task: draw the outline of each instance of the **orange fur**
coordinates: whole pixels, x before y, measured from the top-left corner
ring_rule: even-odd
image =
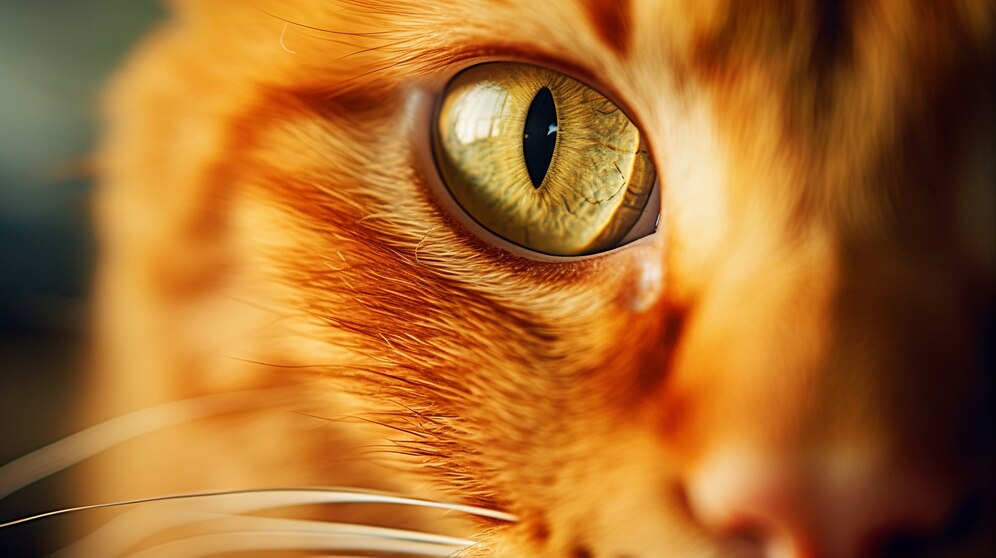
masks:
[[[520,517],[515,525],[455,526],[483,541],[470,552],[482,555],[574,557],[737,556],[753,547],[734,537],[745,522],[769,541],[780,536],[793,556],[878,556],[862,521],[920,522],[919,510],[954,509],[967,495],[981,499],[982,518],[970,535],[923,551],[974,556],[992,533],[992,347],[994,247],[974,232],[994,217],[961,198],[992,200],[992,146],[993,4],[985,1],[931,2],[704,1],[637,0],[600,12],[597,2],[217,1],[174,1],[175,16],[134,55],[108,99],[109,126],[102,153],[100,314],[97,414],[111,414],[176,399],[267,386],[289,386],[301,395],[288,403],[172,429],[115,451],[94,466],[90,493],[101,500],[184,490],[308,484],[363,485],[500,507]],[[509,254],[468,233],[429,192],[437,171],[425,162],[432,95],[460,68],[481,60],[526,60],[571,73],[620,102],[650,139],[663,190],[660,232],[625,249],[579,261],[539,262]],[[728,481],[779,493],[778,528],[748,512],[724,509]],[[356,448],[388,443],[405,455],[384,454],[374,466]],[[946,528],[949,512],[927,519],[927,541]],[[383,425],[316,421],[315,417],[362,417]]]

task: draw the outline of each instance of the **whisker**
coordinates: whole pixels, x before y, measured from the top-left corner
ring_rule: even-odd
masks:
[[[379,31],[362,33],[360,32],[349,32],[318,27],[308,25],[288,19],[267,11],[257,6],[252,6],[256,9],[266,15],[276,19],[286,24],[299,28],[311,30],[332,35],[356,37],[369,38],[379,38],[390,35],[390,31]]]
[[[184,525],[196,525],[200,531],[193,537],[241,532],[279,532],[299,535],[316,535],[346,537],[362,537],[374,541],[403,541],[464,548],[473,544],[473,541],[450,536],[419,531],[358,524],[307,520],[232,515],[209,512],[195,512],[187,510],[181,515],[155,514],[154,528],[144,533],[134,533],[135,521],[119,524],[121,528],[104,531],[99,536],[95,533],[55,554],[56,557],[90,556],[98,554],[104,556],[121,556],[144,539]]]
[[[167,543],[135,553],[131,558],[171,558],[177,556],[193,558],[240,552],[281,551],[323,551],[372,552],[402,554],[410,556],[435,557],[446,558],[462,550],[470,545],[444,545],[395,539],[384,539],[311,533],[288,533],[280,531],[241,531],[228,533],[198,536]]]
[[[290,388],[270,388],[266,389],[232,392],[161,404],[117,417],[80,431],[0,466],[0,500],[27,486],[131,439],[176,425],[245,408],[258,409],[277,406],[285,402],[286,397],[274,396],[278,392],[293,393]]]
[[[408,506],[459,512],[500,521],[515,522],[515,516],[505,512],[461,504],[431,501],[370,491],[338,488],[291,488],[287,489],[257,489],[178,494],[94,504],[60,509],[25,517],[0,524],[0,529],[61,515],[90,510],[137,505],[148,503],[178,500],[211,499],[211,504],[220,506],[215,511],[229,513],[244,513],[282,507],[327,504],[383,504]]]

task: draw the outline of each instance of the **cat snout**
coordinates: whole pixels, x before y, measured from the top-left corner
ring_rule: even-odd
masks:
[[[689,481],[687,487],[688,502],[695,517],[714,537],[748,543],[764,558],[873,558],[910,555],[898,549],[937,547],[935,542],[943,539],[960,507],[962,492],[951,483],[900,469],[860,467],[844,472],[820,465],[804,466],[774,462],[768,453],[763,460],[732,453],[709,460]]]

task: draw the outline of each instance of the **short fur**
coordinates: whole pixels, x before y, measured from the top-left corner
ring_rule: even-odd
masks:
[[[105,500],[201,489],[313,484],[367,486],[501,508],[519,516],[518,523],[456,526],[481,541],[467,555],[634,558],[750,555],[783,531],[792,556],[881,556],[883,531],[916,526],[924,554],[977,556],[992,535],[994,246],[993,222],[993,3],[985,1],[867,2],[689,0],[420,2],[412,0],[175,0],[172,18],[137,51],[110,93],[98,217],[103,248],[99,280],[101,345],[95,372],[95,413],[103,415],[214,393],[284,385],[300,395],[291,402],[206,420],[137,441],[98,461],[88,482],[91,498]],[[431,97],[458,69],[479,60],[523,60],[567,72],[617,100],[649,138],[661,180],[662,218],[658,234],[622,250],[576,262],[536,261],[503,251],[468,232],[430,192],[437,175],[426,154]],[[713,494],[739,475],[787,495],[778,524],[715,507]],[[972,501],[981,518],[962,536],[944,538],[957,508]],[[753,543],[736,536],[745,529],[762,533]]]

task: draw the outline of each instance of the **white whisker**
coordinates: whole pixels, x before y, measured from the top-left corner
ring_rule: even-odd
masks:
[[[444,545],[404,540],[335,535],[273,531],[239,531],[229,533],[198,536],[166,543],[133,554],[131,558],[173,558],[177,556],[196,558],[230,553],[245,552],[287,551],[370,552],[401,554],[417,557],[449,557],[464,549],[467,545]]]
[[[4,498],[26,486],[136,437],[184,423],[245,408],[269,408],[285,403],[289,398],[275,396],[275,392],[293,393],[289,388],[270,389],[233,392],[162,404],[114,418],[71,435],[12,461],[0,467],[0,499]]]
[[[185,521],[161,524],[156,517],[156,531],[145,534],[149,536],[160,533],[183,524],[196,524],[197,534],[192,537],[250,532],[277,532],[300,537],[309,536],[362,538],[380,543],[386,541],[401,541],[453,547],[459,549],[473,545],[473,541],[449,536],[417,531],[367,525],[309,520],[244,516],[198,512],[190,512],[185,515]],[[53,556],[66,558],[99,555],[108,557],[125,555],[129,549],[141,541],[143,537],[133,537],[128,541],[112,539],[103,536],[104,540],[86,539],[61,551]]]
[[[261,489],[180,494],[96,504],[60,509],[34,515],[0,524],[0,529],[55,516],[88,510],[135,505],[161,501],[204,499],[215,507],[211,511],[218,513],[244,513],[282,507],[327,504],[381,504],[409,506],[458,512],[503,521],[516,522],[515,516],[504,512],[466,505],[423,500],[381,493],[337,488],[295,488],[291,489]]]
[[[151,509],[143,507],[129,511],[115,517],[87,535],[52,555],[50,558],[103,555],[108,556],[119,556],[142,541],[158,533],[186,525],[216,518],[217,514],[186,509],[169,508],[168,506],[157,506]]]

